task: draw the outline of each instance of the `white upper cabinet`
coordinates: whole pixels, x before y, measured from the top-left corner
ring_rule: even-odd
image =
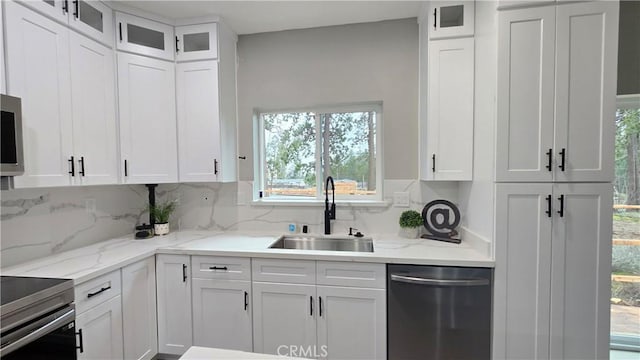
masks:
[[[553,177],[553,170],[554,99],[555,15],[555,7],[541,7],[532,9],[504,11],[499,13],[498,58],[498,106],[496,158],[496,181],[551,181]]]
[[[114,184],[118,182],[118,143],[115,106],[115,85],[114,54],[112,50],[81,35],[70,32],[71,85],[72,93],[73,142],[76,165],[75,170],[74,183],[87,185],[108,184]]]
[[[164,183],[177,181],[177,155],[175,93],[175,69],[173,63],[142,56],[118,52],[118,78],[120,121],[120,139],[124,183]]]
[[[422,180],[472,180],[473,160],[474,79],[474,38],[461,38],[433,41],[429,41],[427,117],[426,122],[427,141],[426,152],[422,154],[421,174]]]
[[[119,12],[116,12],[116,48],[120,50],[147,56],[173,61],[174,57],[175,46],[174,31],[172,26],[149,20],[132,15]]]
[[[499,13],[498,74],[498,107],[496,161],[496,181],[561,181],[565,182],[598,181],[607,182],[613,180],[613,152],[614,144],[618,2],[587,2],[535,8],[503,11]]]
[[[198,182],[217,181],[222,176],[220,118],[218,83],[218,61],[213,60],[177,64],[177,100],[179,159],[179,175],[180,181],[194,181]]]
[[[70,185],[72,181],[71,169],[74,164],[73,157],[73,142],[69,48],[69,32],[66,27],[26,8],[19,4],[7,1],[3,3],[5,7],[7,72],[8,79],[7,88],[8,94],[22,98],[23,128],[25,175],[15,177],[15,187],[37,187]]]
[[[619,6],[615,1],[604,1],[562,5],[557,7],[556,49],[555,110],[555,143],[554,148],[558,162],[556,166],[556,181],[613,181],[616,98]]]
[[[111,9],[99,1],[67,0],[36,0],[22,2],[27,6],[69,26],[74,29],[108,46],[113,46],[113,14]]]
[[[457,37],[474,36],[474,26],[475,6],[474,1],[456,1],[448,0],[446,1],[434,1],[430,2],[430,12],[428,15],[429,39],[435,39]]]
[[[218,59],[217,26],[216,22],[208,24],[204,24],[181,26],[176,27],[176,61],[204,60],[209,59]]]

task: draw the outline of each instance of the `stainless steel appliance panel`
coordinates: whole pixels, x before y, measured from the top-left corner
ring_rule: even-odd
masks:
[[[447,360],[456,359],[490,359],[491,351],[491,322],[493,269],[404,265],[388,265],[387,271],[388,307],[388,359],[394,360],[415,359]]]

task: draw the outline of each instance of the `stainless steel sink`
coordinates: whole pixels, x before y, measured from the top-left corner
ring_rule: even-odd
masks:
[[[268,248],[279,249],[317,250],[334,251],[371,252],[374,252],[372,238],[340,237],[306,236],[283,235]]]

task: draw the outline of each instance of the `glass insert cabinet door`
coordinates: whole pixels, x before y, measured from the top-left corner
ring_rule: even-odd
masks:
[[[169,25],[137,17],[132,15],[116,12],[116,49],[147,56],[168,60],[174,60],[175,48],[173,38],[174,36],[173,27]]]
[[[68,2],[69,12],[69,24],[81,32],[109,46],[113,46],[113,34],[112,11],[103,4],[97,1],[92,1],[74,0]]]
[[[474,1],[433,1],[430,6],[430,11],[428,14],[429,38],[433,39],[474,36]]]
[[[176,60],[181,61],[218,59],[217,38],[217,24],[216,23],[205,24],[182,26],[176,27]]]

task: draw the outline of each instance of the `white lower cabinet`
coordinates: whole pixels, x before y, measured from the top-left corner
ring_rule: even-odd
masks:
[[[251,294],[251,282],[244,280],[222,280],[194,278],[192,282],[193,336],[193,345],[247,351],[253,351],[252,341]]]
[[[302,356],[298,351],[313,351],[316,344],[316,307],[316,285],[253,282],[253,287],[254,321],[253,327],[254,337],[254,351],[260,353],[296,356]]]
[[[601,290],[610,288],[611,229],[612,225],[612,184],[566,184],[497,184],[496,189],[496,249],[493,359],[594,359],[609,358],[609,293]]]
[[[280,266],[276,269],[272,259],[254,259],[252,264],[254,277],[272,266],[274,270],[283,270],[278,273],[272,272],[273,276],[283,279],[287,278],[286,269],[291,269],[291,281],[300,281],[300,274],[308,274],[307,268],[316,268],[318,272],[311,276],[304,276],[306,284],[253,281],[253,318],[254,352],[303,357],[316,357],[332,359],[386,359],[386,295],[384,278],[386,273],[385,264],[359,264],[335,262],[311,261],[289,260],[278,260]],[[361,288],[363,283],[369,284],[373,288]]]
[[[189,275],[189,269],[190,259],[189,255],[169,255],[161,254],[156,257],[157,283],[158,329],[158,353],[177,355],[183,354],[192,344],[192,322],[191,299],[191,281]]]
[[[122,268],[122,303],[124,346],[124,359],[152,359],[158,352],[156,299],[156,281],[155,258],[151,257]]]
[[[122,307],[121,296],[119,295],[84,312],[76,317],[76,327],[78,332],[81,333],[82,345],[77,354],[79,360],[90,359],[123,359]]]

